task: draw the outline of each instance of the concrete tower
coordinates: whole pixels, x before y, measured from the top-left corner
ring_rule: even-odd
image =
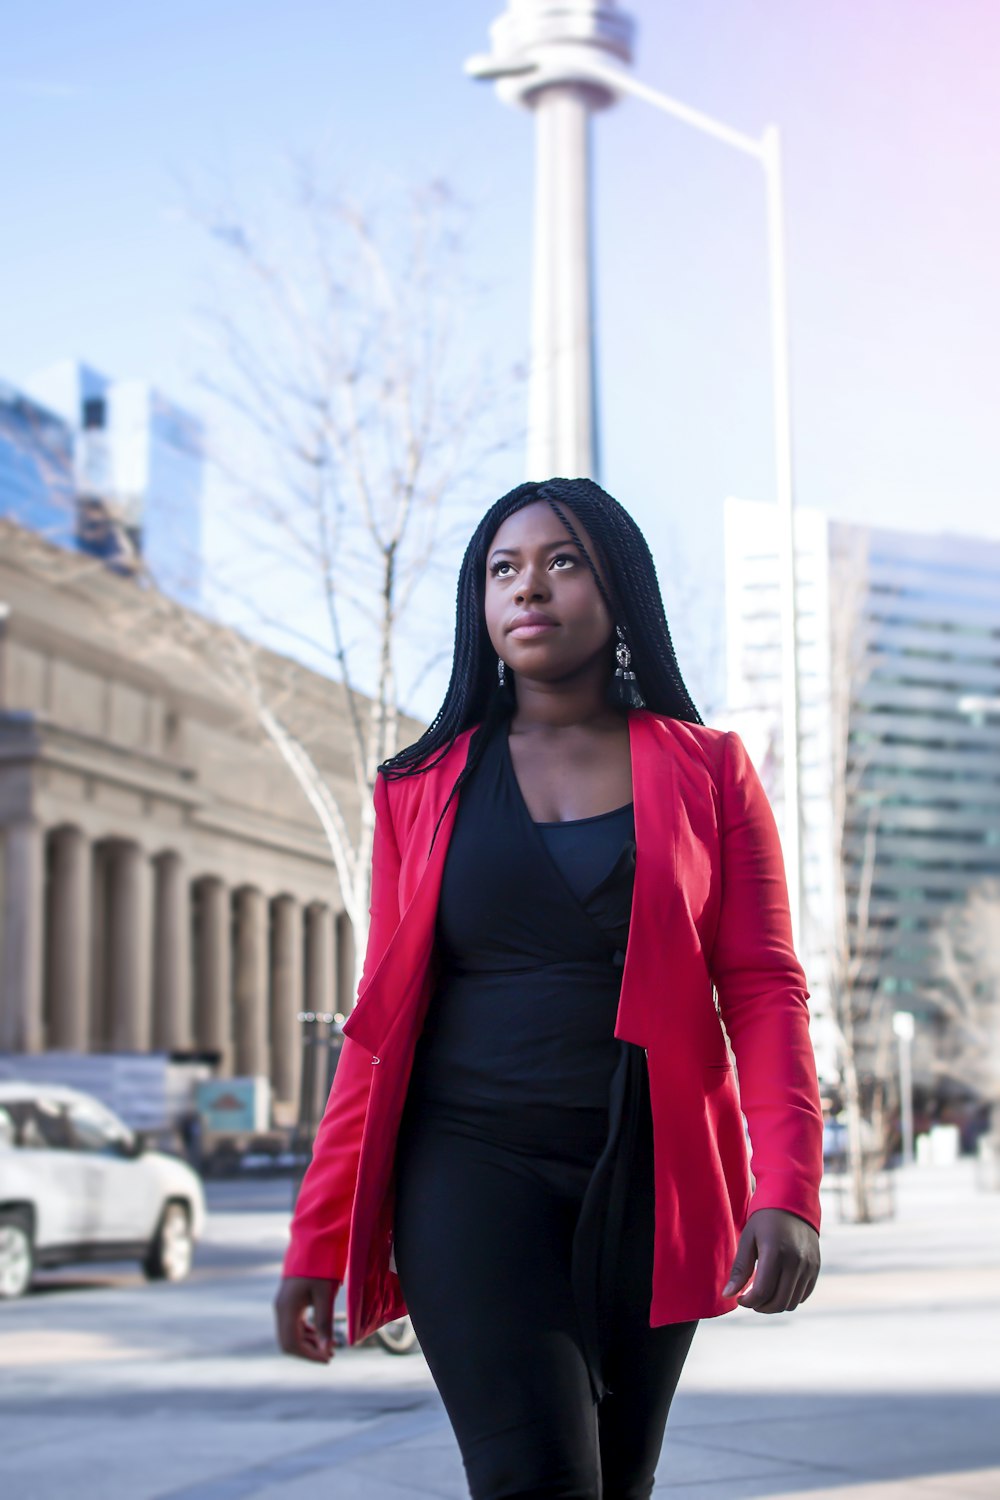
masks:
[[[536,122],[535,242],[527,478],[540,479],[553,474],[598,477],[600,468],[595,375],[591,203],[590,119],[593,112],[615,103],[614,90],[586,78],[586,62],[630,64],[635,26],[614,0],[508,0],[508,9],[491,27],[492,53],[472,58],[465,66],[474,77],[496,80],[498,94],[506,103],[532,109]]]

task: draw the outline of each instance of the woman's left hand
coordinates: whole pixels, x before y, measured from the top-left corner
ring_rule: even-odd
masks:
[[[777,1313],[792,1310],[809,1297],[815,1286],[820,1267],[819,1237],[811,1225],[796,1215],[782,1209],[761,1209],[751,1214],[741,1235],[728,1282],[723,1290],[723,1296],[733,1296],[753,1277],[752,1287],[737,1298],[739,1305],[763,1313]]]

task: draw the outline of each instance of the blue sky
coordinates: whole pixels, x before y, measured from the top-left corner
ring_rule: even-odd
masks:
[[[501,0],[341,3],[167,0],[156,6],[38,0],[6,14],[0,85],[5,137],[0,375],[16,382],[63,355],[77,355],[114,376],[145,376],[186,406],[202,406],[199,313],[211,251],[184,209],[192,192],[232,191],[251,209],[280,182],[284,152],[309,149],[350,187],[446,178],[474,209],[469,256],[491,299],[467,337],[504,362],[526,354],[530,298],[532,121],[462,75],[463,59],[484,48]],[[1000,535],[1000,122],[994,82],[1000,15],[993,0],[842,0],[835,5],[799,0],[636,0],[638,77],[751,133],[774,120],[784,133],[797,499],[835,514],[893,525]],[[721,512],[727,493],[769,499],[773,482],[763,187],[754,163],[631,101],[596,121],[596,204],[603,480],[644,526],[654,548],[669,608],[694,654],[705,645],[721,581]],[[523,478],[515,456],[493,486]]]

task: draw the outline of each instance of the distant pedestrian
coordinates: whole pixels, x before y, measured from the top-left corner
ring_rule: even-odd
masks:
[[[201,1171],[202,1161],[202,1125],[200,1113],[195,1109],[190,1109],[182,1114],[177,1123],[185,1156],[191,1166]]]
[[[698,1321],[743,1306],[770,1314],[793,1309],[811,1293],[817,1276],[822,1123],[803,975],[793,951],[784,873],[772,813],[739,737],[703,727],[678,670],[650,552],[634,520],[591,480],[523,484],[492,506],[474,533],[461,566],[453,674],[442,706],[425,735],[378,768],[370,935],[359,996],[296,1211],[276,1311],[282,1349],[313,1361],[332,1357],[332,1302],[345,1273],[352,1342],[408,1310],[457,1436],[474,1500],[553,1496],[629,1500],[650,1495],[670,1403]],[[753,1140],[751,1197],[741,1106]]]

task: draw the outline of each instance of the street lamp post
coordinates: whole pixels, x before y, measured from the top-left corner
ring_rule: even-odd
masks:
[[[784,826],[783,850],[787,870],[793,934],[799,941],[804,904],[801,790],[799,776],[799,689],[792,441],[784,219],[780,136],[776,126],[767,126],[759,138],[751,137],[638,81],[600,58],[603,51],[631,61],[632,24],[611,0],[597,7],[583,0],[509,0],[509,11],[492,26],[493,55],[471,58],[465,67],[473,77],[496,80],[499,94],[507,102],[536,103],[553,90],[566,89],[603,91],[606,104],[626,93],[758,161],[764,172],[767,208],[776,488],[779,517],[780,609],[781,626]],[[558,262],[559,240],[537,235],[533,372],[551,365],[551,344],[542,340],[546,300],[566,304],[560,281],[567,268]],[[566,472],[543,462],[545,457],[561,450],[544,441],[545,422],[556,432],[555,418],[539,399],[533,375],[528,472],[537,461],[545,472]],[[573,318],[591,320],[588,246],[584,254],[588,268],[586,301],[576,299]],[[593,338],[588,321],[586,338],[563,339],[563,349],[591,352]],[[540,156],[538,182],[539,212],[544,214],[542,164]],[[581,234],[587,214],[576,216]],[[593,379],[589,363],[585,373],[593,392]],[[556,147],[552,142],[548,159],[552,163]]]
[[[912,1044],[915,1032],[915,1020],[912,1012],[898,1011],[893,1014],[893,1030],[899,1044],[900,1121],[902,1142],[902,1159],[904,1165],[911,1165],[914,1159],[913,1093],[912,1074]]]
[[[332,1083],[343,1041],[340,1025],[343,1016],[323,1012],[301,1011],[296,1017],[302,1027],[298,1114],[292,1140],[292,1153],[295,1160],[292,1195],[293,1207],[305,1172],[309,1164],[317,1130]]]

